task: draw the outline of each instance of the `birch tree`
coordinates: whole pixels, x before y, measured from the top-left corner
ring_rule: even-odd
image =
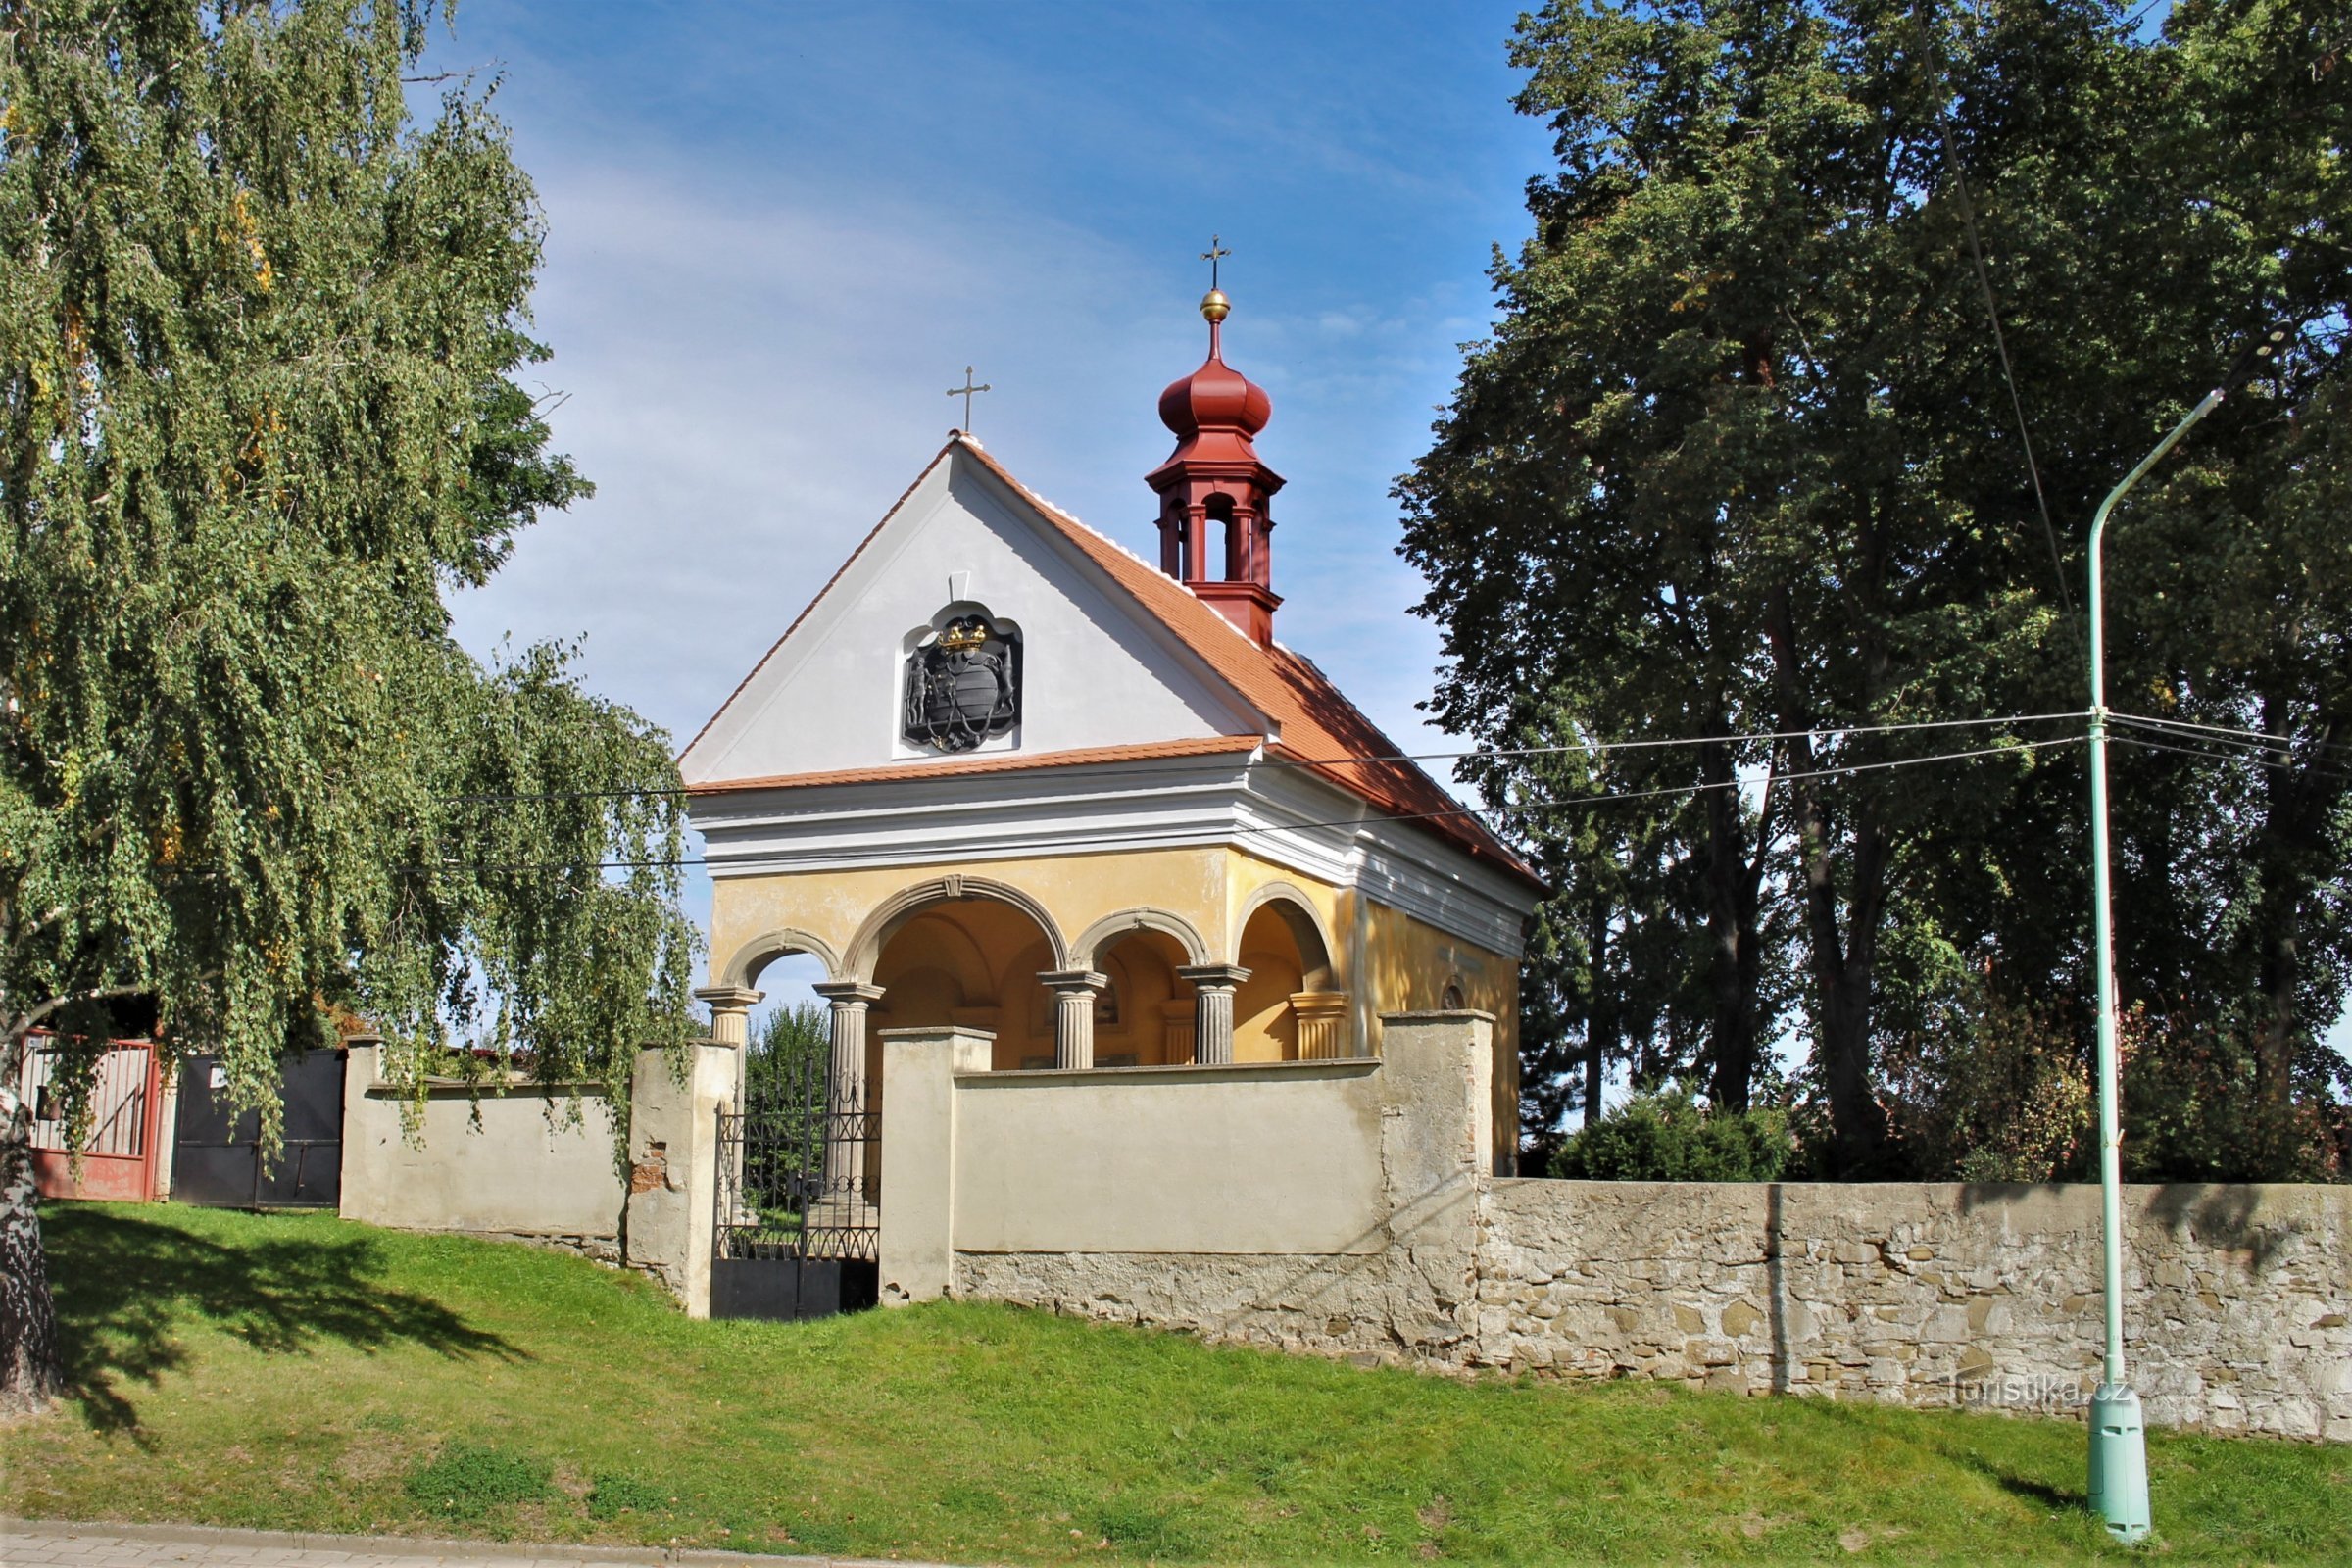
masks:
[[[485,95],[460,86],[417,122],[404,99],[428,20],[421,0],[0,1],[0,1405],[34,1407],[58,1393],[59,1355],[37,1227],[20,1066],[37,1029],[54,1032],[72,1103],[116,999],[153,1004],[164,1050],[217,1054],[235,1103],[262,1111],[265,1146],[277,1138],[276,1059],[347,1008],[384,1031],[389,1073],[411,1085],[453,1041],[522,1052],[547,1079],[620,1081],[641,1042],[682,1039],[693,934],[675,906],[681,833],[675,770],[662,733],[576,686],[562,649],[532,647],[487,668],[453,642],[444,595],[486,580],[532,517],[587,494],[517,377],[545,353],[527,334],[542,220]]]

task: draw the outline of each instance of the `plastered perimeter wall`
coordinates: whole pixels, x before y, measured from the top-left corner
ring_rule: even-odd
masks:
[[[955,1079],[955,1242],[959,1250],[1005,1252],[1100,1251],[1308,1254],[1379,1251],[1382,1242],[1381,1116],[1374,1059],[1233,1066],[962,1074]]]
[[[953,1293],[1291,1348],[1452,1369],[1498,1368],[1552,1376],[1655,1378],[1714,1389],[2071,1415],[2084,1410],[2100,1365],[2099,1196],[2096,1187],[1936,1184],[1678,1184],[1488,1180],[1491,1025],[1476,1013],[1384,1017],[1388,1048],[1378,1064],[1327,1063],[1366,1074],[1285,1084],[1262,1067],[1227,1069],[1186,1085],[1166,1073],[968,1075],[956,1080]],[[2352,1441],[2352,1187],[2280,1185],[2127,1187],[2127,1349],[2132,1377],[2156,1423]]]
[[[957,1076],[955,1087],[952,1292],[958,1295],[1319,1351],[1460,1361],[1474,1299],[1478,1200],[1491,1160],[1492,1018],[1469,1011],[1383,1017],[1387,1050],[1382,1059],[1107,1073]],[[883,1245],[887,1271],[893,1218],[885,1204]]]
[[[617,1261],[623,1195],[608,1103],[593,1092],[581,1094],[575,1122],[564,1094],[526,1086],[476,1100],[463,1089],[435,1089],[426,1096],[419,1140],[404,1138],[398,1095],[380,1082],[375,1048],[354,1046],[346,1077],[340,1211],[343,1217],[385,1226],[525,1238],[556,1243]]]

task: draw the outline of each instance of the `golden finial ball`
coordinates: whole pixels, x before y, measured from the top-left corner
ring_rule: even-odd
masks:
[[[1205,319],[1216,324],[1226,318],[1230,311],[1229,299],[1219,290],[1213,289],[1205,294],[1200,306],[1200,313]]]

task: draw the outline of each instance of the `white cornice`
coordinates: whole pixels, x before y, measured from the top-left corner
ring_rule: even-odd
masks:
[[[741,791],[694,800],[692,821],[706,838],[708,867],[714,878],[1194,846],[1230,846],[1336,887],[1349,888],[1482,948],[1514,958],[1522,953],[1524,918],[1538,901],[1533,889],[1411,825],[1381,819],[1358,800],[1299,769],[1227,758],[1196,757],[926,779]]]

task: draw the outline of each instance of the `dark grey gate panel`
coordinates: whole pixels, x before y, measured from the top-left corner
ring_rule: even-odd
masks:
[[[243,1208],[333,1208],[339,1201],[345,1052],[321,1050],[280,1059],[280,1093],[285,1106],[284,1147],[279,1158],[267,1168],[259,1156],[259,1112],[235,1115],[220,1082],[220,1062],[211,1056],[192,1057],[181,1067],[172,1199],[196,1205]]]
[[[717,1228],[711,1270],[711,1317],[788,1319],[818,1317],[874,1305],[878,1299],[879,1113],[869,1108],[865,1084],[858,1074],[834,1070],[820,1041],[789,1061],[769,1061],[747,1090],[742,1113],[719,1113]]]

